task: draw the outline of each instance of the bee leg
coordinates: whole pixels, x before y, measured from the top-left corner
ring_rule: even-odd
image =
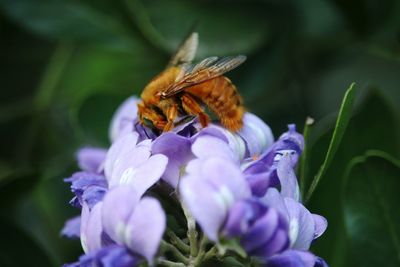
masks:
[[[199,120],[202,126],[202,127],[206,127],[208,124],[210,120],[209,116],[205,113],[203,109],[196,100],[191,96],[187,94],[186,94],[181,97],[182,105],[182,106],[185,111],[186,112],[191,115],[195,115],[199,117]]]
[[[178,114],[178,108],[177,104],[171,105],[173,106],[168,107],[166,114],[167,119],[167,123],[165,126],[163,131],[166,132],[172,130],[174,127],[174,122]]]

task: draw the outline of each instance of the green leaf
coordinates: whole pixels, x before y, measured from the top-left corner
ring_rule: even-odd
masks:
[[[355,84],[353,83],[346,92],[341,105],[333,134],[326,154],[325,159],[319,170],[317,174],[313,180],[306,196],[306,202],[310,199],[320,180],[324,175],[327,169],[330,165],[339,146],[342,139],[344,133],[350,120],[354,100],[355,92]]]
[[[174,51],[178,45],[189,31],[195,30],[199,32],[200,42],[198,55],[200,58],[209,55],[222,55],[240,53],[248,53],[258,48],[267,41],[268,33],[268,22],[266,21],[265,6],[249,5],[245,5],[233,2],[225,3],[212,2],[212,5],[207,5],[207,2],[185,1],[180,0],[162,1],[161,0],[151,1],[125,0],[126,3],[136,23],[143,34],[154,46],[159,47],[170,52]]]
[[[339,197],[341,193],[344,174],[347,166],[351,159],[362,154],[367,150],[376,149],[381,150],[400,157],[400,134],[398,126],[398,119],[395,112],[386,99],[378,90],[365,91],[366,95],[362,102],[357,106],[355,110],[334,160],[326,173],[314,195],[307,206],[313,212],[322,215],[327,218],[329,225],[327,230],[321,238],[316,242],[312,248],[315,254],[323,258],[332,266],[341,266],[345,267],[357,266],[353,261],[351,254],[351,249],[348,238],[346,234],[343,216],[342,206],[339,201]],[[309,167],[311,173],[316,172],[320,166],[331,139],[334,123],[333,119],[330,126],[325,124],[324,129],[317,129],[322,121],[316,124],[311,133],[315,135],[318,130],[324,133],[317,133],[318,138],[310,136]],[[383,134],[382,129],[387,129]]]
[[[0,7],[6,14],[27,28],[46,37],[67,40],[75,40],[105,43],[115,46],[124,46],[133,40],[128,40],[129,32],[119,20],[117,16],[113,16],[97,9],[92,5],[85,4],[84,2],[72,1],[38,0],[22,0],[18,1],[6,0],[0,0]]]
[[[398,207],[400,200],[400,195],[398,190],[400,187],[400,161],[393,158],[387,153],[380,151],[368,151],[365,156],[357,157],[350,162],[344,185],[343,198],[344,212],[346,227],[348,233],[353,247],[353,252],[360,266],[385,266],[389,267],[400,266],[400,215]]]

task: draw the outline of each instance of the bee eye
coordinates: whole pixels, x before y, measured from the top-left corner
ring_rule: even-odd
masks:
[[[153,127],[154,126],[152,121],[146,118],[143,118],[143,124],[148,127]]]

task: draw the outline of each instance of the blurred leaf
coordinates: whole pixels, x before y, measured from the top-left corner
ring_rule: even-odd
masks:
[[[41,249],[39,245],[35,242],[25,233],[15,225],[3,219],[0,219],[0,235],[2,240],[3,240],[0,244],[0,265],[4,267],[13,266],[40,266],[44,267],[49,266],[53,266],[45,252]]]
[[[355,94],[355,84],[353,83],[346,92],[342,102],[336,122],[334,130],[324,161],[319,170],[317,174],[312,181],[309,189],[306,196],[306,203],[310,199],[320,180],[324,175],[327,169],[330,165],[340,144],[345,131],[352,115],[352,111]]]
[[[81,1],[32,0],[21,0],[17,1],[9,0],[0,0],[0,8],[8,15],[25,27],[46,37],[68,40],[77,40],[104,43],[114,46],[125,46],[133,40],[128,40],[129,32],[119,20],[118,17],[114,17],[95,9],[93,5],[88,5]]]
[[[244,5],[243,3],[233,2],[226,3],[220,2],[212,2],[212,5],[206,2],[197,1],[185,1],[179,0],[163,1],[159,0],[153,1],[125,0],[133,17],[142,33],[154,45],[170,52],[174,51],[189,31],[193,30],[199,32],[200,39],[200,43],[198,56],[199,58],[211,55],[220,55],[243,53],[249,53],[260,47],[267,40],[268,34],[268,23],[266,19],[266,6],[254,3],[251,5]]]
[[[346,226],[353,248],[353,252],[359,264],[366,267],[379,266],[395,267],[400,265],[400,214],[398,211],[398,206],[400,202],[400,195],[398,191],[400,187],[400,161],[393,158],[385,152],[377,151],[370,151],[364,156],[355,158],[350,162],[348,172],[345,178],[343,201]]]
[[[355,110],[342,141],[330,168],[326,172],[325,179],[322,179],[320,184],[308,206],[311,211],[322,215],[327,218],[329,225],[327,230],[323,236],[316,242],[312,248],[315,253],[323,258],[332,266],[341,266],[345,267],[355,266],[352,261],[351,250],[345,230],[344,221],[342,214],[342,206],[339,201],[340,197],[342,181],[346,167],[351,159],[358,155],[363,154],[366,150],[373,149],[378,149],[394,155],[399,155],[400,149],[399,142],[400,138],[400,134],[398,126],[398,119],[394,111],[379,91],[375,90],[371,90],[360,105]],[[324,132],[317,140],[310,138],[311,142],[310,151],[310,173],[316,172],[322,163],[327,148],[330,142],[334,124],[332,123],[330,128],[325,125]],[[318,122],[313,129],[312,134],[318,131]]]

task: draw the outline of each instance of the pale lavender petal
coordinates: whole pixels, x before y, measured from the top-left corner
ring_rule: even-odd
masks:
[[[131,250],[145,257],[149,263],[151,265],[160,245],[161,240],[166,227],[166,216],[159,202],[155,198],[144,197],[139,203],[133,213],[130,217],[126,229],[125,242]]]
[[[215,190],[218,190],[225,201],[227,206],[231,206],[235,201],[249,197],[251,195],[251,191],[248,184],[243,176],[238,165],[229,160],[222,158],[210,158],[203,161],[200,170],[199,176],[206,180],[210,184],[214,186]]]
[[[132,124],[132,128],[134,122],[137,117],[137,105],[140,100],[140,99],[132,96],[126,100],[119,106],[117,110],[114,114],[110,124],[109,133],[110,140],[113,142],[119,137],[121,136],[121,132],[124,128],[130,124]]]
[[[269,126],[264,123],[260,118],[251,113],[245,113],[243,120],[243,127],[238,133],[245,141],[247,146],[248,154],[247,156],[250,157],[257,156],[264,152],[266,148],[272,145],[274,138],[271,130]]]
[[[108,192],[104,198],[103,203],[102,222],[104,231],[115,241],[120,244],[124,242],[125,229],[129,218],[139,201],[140,196],[136,192],[131,186],[119,186],[112,189]]]
[[[315,229],[315,224],[314,219],[310,212],[300,203],[290,198],[285,198],[285,203],[288,211],[289,217],[289,234],[291,242],[291,247],[295,249],[304,250],[308,250],[314,237]]]
[[[323,216],[316,214],[312,214],[315,224],[315,228],[314,239],[316,239],[322,235],[325,231],[327,228],[328,224],[327,220]]]
[[[205,136],[198,137],[195,141],[192,146],[192,151],[195,156],[201,159],[204,159],[212,157],[216,157],[225,158],[235,162],[239,161],[238,155],[234,154],[234,153],[231,149],[227,143],[218,138],[212,136],[208,136],[204,135]]]
[[[182,174],[182,170],[187,163],[194,157],[191,148],[191,143],[190,139],[170,132],[162,135],[155,140],[152,146],[152,152],[155,154],[162,154],[168,157],[168,163],[165,171],[162,177],[168,183],[175,188],[177,187],[179,179]]]
[[[87,251],[94,251],[101,248],[102,244],[102,223],[101,219],[102,213],[102,204],[103,203],[99,202],[91,209],[85,232]]]
[[[127,179],[133,175],[134,175],[137,168],[148,161],[151,154],[150,148],[144,145],[142,146],[137,145],[134,149],[129,152],[122,155],[118,156],[114,164],[112,173],[109,179],[109,187],[112,188],[121,184],[125,184]]]
[[[81,244],[84,252],[86,253],[90,252],[88,250],[86,233],[87,231],[88,223],[90,216],[90,211],[88,205],[83,204],[82,206],[81,217],[80,237]]]
[[[104,169],[105,175],[107,179],[111,179],[111,176],[114,168],[115,163],[119,157],[123,156],[124,154],[132,152],[135,148],[139,137],[137,133],[133,132],[132,132],[120,138],[115,142],[113,143],[107,153],[104,165]]]
[[[221,139],[221,140],[226,142],[230,148],[239,160],[241,160],[245,158],[246,154],[246,146],[245,142],[241,136],[226,129],[220,126],[213,124],[212,124],[207,127],[201,130],[197,135],[192,138],[195,140],[199,137],[204,136],[212,136]]]
[[[107,150],[102,148],[98,148],[86,147],[87,148],[83,148],[79,149],[76,155],[78,162],[79,167],[83,170],[86,171],[95,173],[99,172],[100,165],[104,162],[106,156]]]
[[[273,208],[279,212],[284,218],[288,223],[289,221],[289,216],[287,208],[285,202],[283,198],[276,188],[269,188],[266,193],[264,197],[260,198],[261,202],[266,205]]]
[[[225,203],[218,192],[216,192],[212,185],[205,182],[202,178],[194,176],[184,176],[180,183],[180,192],[184,202],[187,206],[194,217],[201,227],[203,231],[208,237],[211,240],[216,242],[218,239],[218,232],[224,221],[228,211]]]
[[[147,161],[136,167],[130,167],[124,170],[122,174],[119,179],[119,184],[124,184],[132,186],[135,190],[138,195],[141,196],[152,186],[158,181],[164,172],[169,159],[166,156],[159,154],[150,157]]]
[[[61,235],[68,238],[74,239],[78,239],[80,236],[81,220],[81,216],[76,216],[66,221],[64,226],[61,232]]]
[[[292,198],[297,201],[300,201],[300,192],[299,187],[295,173],[291,163],[291,159],[290,155],[284,154],[280,159],[277,168],[277,174],[280,181],[281,187],[281,195],[284,197],[288,197]]]

